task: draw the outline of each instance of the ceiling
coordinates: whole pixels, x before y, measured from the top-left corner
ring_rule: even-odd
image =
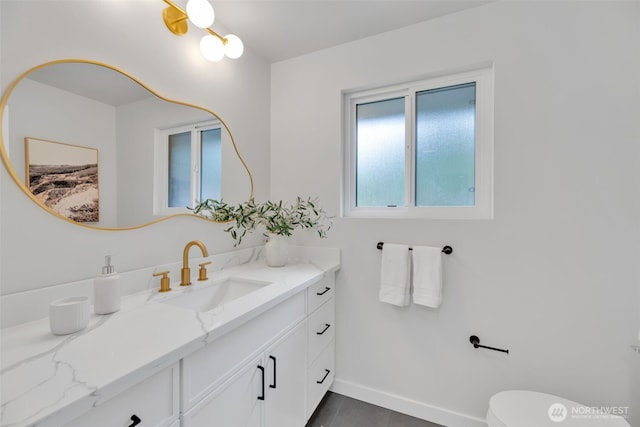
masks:
[[[29,79],[91,99],[113,106],[123,105],[153,96],[149,91],[123,74],[118,73],[109,68],[93,64],[73,62],[69,63],[60,63],[41,68],[28,74]]]
[[[210,0],[215,9],[216,17],[220,24],[242,39],[246,47],[272,63],[403,27],[438,17],[485,4],[496,0],[287,0],[283,1],[261,0]],[[216,29],[215,22],[211,28]]]

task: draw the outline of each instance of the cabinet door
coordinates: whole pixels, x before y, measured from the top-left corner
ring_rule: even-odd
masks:
[[[259,397],[264,397],[262,387],[266,380],[266,372],[259,368],[264,368],[261,357],[251,361],[229,380],[186,413],[183,417],[182,427],[260,427],[262,415],[262,401]]]
[[[266,427],[304,426],[306,421],[305,412],[306,345],[306,324],[303,322],[265,352],[264,362],[266,366],[266,375],[265,422]]]

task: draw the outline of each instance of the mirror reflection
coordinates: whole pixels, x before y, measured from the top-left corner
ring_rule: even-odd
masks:
[[[162,97],[128,74],[106,64],[80,60],[49,62],[29,70],[11,85],[2,99],[2,157],[13,179],[30,198],[51,213],[76,224],[103,229],[137,228],[177,214],[188,214],[187,206],[193,206],[198,199],[213,198],[238,203],[251,198],[253,189],[251,174],[237,151],[231,132],[222,119],[207,109]]]

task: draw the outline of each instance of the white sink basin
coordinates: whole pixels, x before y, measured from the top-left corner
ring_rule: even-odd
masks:
[[[195,284],[178,296],[168,298],[161,303],[192,309],[201,312],[207,312],[262,288],[270,284],[270,282],[230,277],[221,281],[211,283],[202,285]]]

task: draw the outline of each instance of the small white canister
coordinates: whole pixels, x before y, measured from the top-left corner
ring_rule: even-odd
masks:
[[[56,335],[67,335],[84,329],[88,325],[89,319],[89,297],[70,297],[52,301],[49,306],[50,316],[50,328],[52,333]]]

